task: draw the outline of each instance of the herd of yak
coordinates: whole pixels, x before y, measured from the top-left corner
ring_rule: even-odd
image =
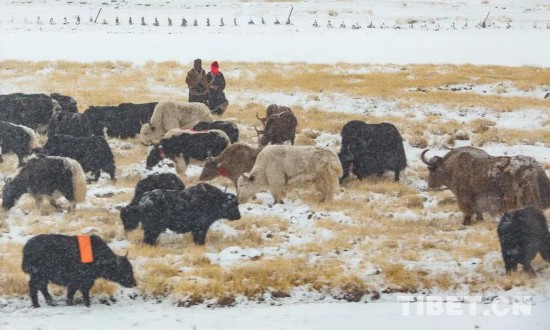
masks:
[[[359,179],[393,170],[396,182],[407,165],[402,136],[391,123],[370,124],[360,121],[351,121],[343,125],[341,149],[338,154],[330,148],[317,146],[294,146],[297,123],[296,116],[290,108],[273,104],[267,107],[264,119],[257,116],[263,126],[262,131],[255,128],[258,135],[258,147],[240,143],[238,126],[228,121],[215,120],[207,107],[200,103],[168,102],[138,104],[124,103],[117,106],[93,106],[81,113],[77,112],[77,103],[72,97],[56,94],[18,94],[0,95],[0,163],[4,152],[18,155],[20,171],[15,177],[7,179],[2,192],[2,207],[7,210],[15,206],[18,198],[29,192],[40,205],[45,198],[57,209],[56,199],[62,194],[69,202],[69,211],[86,198],[87,171],[97,181],[104,170],[114,181],[116,169],[113,154],[105,136],[123,139],[138,136],[144,144],[151,146],[146,157],[146,167],[150,169],[166,157],[174,162],[177,174],[151,174],[137,184],[133,200],[121,210],[120,216],[125,230],[132,230],[142,224],[145,244],[155,244],[159,235],[168,229],[178,233],[191,232],[195,244],[204,244],[209,227],[218,219],[236,220],[241,218],[238,205],[253,197],[260,190],[270,191],[276,203],[282,203],[288,186],[298,188],[313,185],[323,202],[332,200],[339,190],[340,184],[351,173]],[[521,264],[526,272],[535,275],[530,263],[539,251],[545,260],[550,261],[550,235],[543,210],[550,207],[550,181],[543,168],[533,157],[494,157],[475,147],[460,147],[451,150],[445,156],[426,158],[427,149],[420,156],[428,170],[428,187],[433,188],[445,186],[453,192],[464,215],[463,225],[471,225],[473,214],[478,221],[483,219],[483,213],[503,214],[497,229],[507,274]],[[34,236],[24,245],[22,269],[30,275],[29,288],[33,306],[38,307],[38,291],[42,292],[47,302],[54,303],[46,288],[49,281],[68,287],[67,303],[72,304],[76,290],[82,291],[86,306],[90,305],[89,291],[97,277],[102,277],[129,287],[136,285],[131,265],[126,256],[118,256],[97,236],[68,236],[51,234]],[[181,179],[191,158],[205,163],[199,180],[205,181],[221,176],[229,178],[237,188],[237,196],[203,182],[187,188]],[[47,142],[41,147],[37,134],[47,134]]]

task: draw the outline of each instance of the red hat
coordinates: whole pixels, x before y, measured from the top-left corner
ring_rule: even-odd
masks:
[[[212,74],[216,75],[217,76],[219,72],[219,65],[217,61],[215,61],[211,63],[211,70]]]

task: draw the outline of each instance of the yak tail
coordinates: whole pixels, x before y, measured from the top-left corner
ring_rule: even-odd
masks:
[[[80,203],[84,202],[86,195],[87,190],[86,185],[86,177],[84,172],[81,166],[77,161],[70,158],[65,158],[65,160],[70,167],[72,175],[73,195],[75,203]]]
[[[30,274],[33,272],[34,258],[31,256],[33,255],[32,251],[25,251],[28,249],[24,248],[23,250],[22,269],[25,273]]]
[[[539,190],[540,203],[541,209],[545,209],[550,207],[550,180],[541,166],[538,170],[538,174],[537,178]]]
[[[550,232],[548,232],[545,239],[544,240],[543,245],[540,251],[542,258],[548,262],[550,262]]]

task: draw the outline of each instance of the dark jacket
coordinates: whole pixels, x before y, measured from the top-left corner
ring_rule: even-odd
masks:
[[[218,75],[213,75],[211,71],[207,75],[207,79],[209,86],[209,103],[208,103],[210,110],[214,110],[223,103],[228,102],[225,96],[224,90],[226,85],[225,79],[222,72],[219,72]],[[213,86],[217,86],[217,89],[211,87]]]

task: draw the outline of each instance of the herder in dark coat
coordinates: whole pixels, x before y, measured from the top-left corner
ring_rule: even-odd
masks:
[[[208,99],[208,84],[205,71],[202,68],[202,63],[201,59],[196,59],[194,62],[194,68],[187,73],[186,80],[189,90],[189,102],[199,102],[207,105]]]
[[[228,101],[225,96],[224,91],[226,83],[223,74],[219,70],[219,65],[217,61],[211,62],[211,70],[207,75],[207,79],[209,86],[208,104],[212,114],[218,115],[222,115],[226,110],[228,105]]]

